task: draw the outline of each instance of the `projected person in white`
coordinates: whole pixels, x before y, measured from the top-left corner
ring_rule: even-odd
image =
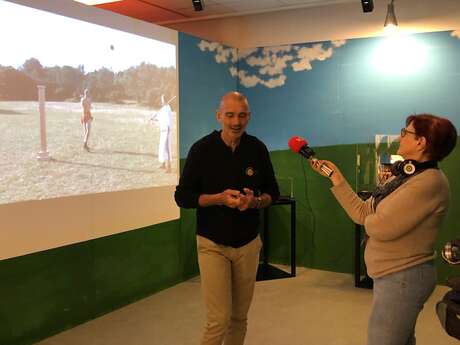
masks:
[[[250,118],[249,106],[246,97],[236,92],[231,92],[223,96],[216,117],[222,128],[222,131],[215,131],[199,140],[190,149],[175,195],[175,200],[180,207],[189,208],[197,208],[197,242],[202,291],[207,309],[207,321],[201,343],[203,345],[221,345],[224,340],[226,345],[243,345],[247,327],[247,315],[253,296],[260,251],[262,244],[258,233],[259,217],[259,209],[269,206],[280,194],[266,146],[254,136],[246,134],[245,130]]]
[[[82,114],[81,119],[81,123],[83,126],[83,148],[87,151],[89,151],[88,143],[91,129],[91,123],[93,119],[91,111],[92,106],[92,102],[90,97],[89,90],[85,88],[83,97],[81,98]]]
[[[166,169],[166,172],[171,172],[172,148],[172,110],[169,104],[165,102],[165,98],[163,94],[161,97],[161,107],[159,111],[152,116],[151,120],[157,120],[159,123],[160,134],[158,152],[158,159],[161,164],[160,169]]]

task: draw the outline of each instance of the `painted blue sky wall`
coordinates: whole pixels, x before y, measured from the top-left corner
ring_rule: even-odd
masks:
[[[260,48],[238,51],[238,69],[225,63],[220,65],[227,67],[223,72],[227,78],[238,76],[238,89],[248,96],[253,114],[248,132],[261,138],[271,150],[286,149],[288,139],[295,134],[306,137],[313,146],[321,146],[373,142],[375,134],[398,134],[408,113],[430,112],[448,117],[460,129],[460,32],[436,32],[389,38],[385,37],[322,42]],[[201,51],[195,44],[195,57],[199,59],[217,57],[217,52]]]
[[[208,42],[186,34],[179,33],[179,78],[180,100],[180,157],[185,158],[192,144],[197,140],[215,129],[220,128],[215,118],[215,113],[222,95],[231,90],[237,90],[237,80],[229,71],[230,67],[236,70],[237,54],[236,49],[230,48],[214,42]]]

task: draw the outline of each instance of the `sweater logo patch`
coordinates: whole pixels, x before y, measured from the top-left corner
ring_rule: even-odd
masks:
[[[246,168],[246,172],[245,170],[247,176],[252,177],[254,175],[255,175],[256,172],[255,172],[254,168],[250,167]]]

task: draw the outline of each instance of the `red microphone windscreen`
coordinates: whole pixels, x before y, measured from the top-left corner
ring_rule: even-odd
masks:
[[[290,149],[294,152],[298,153],[303,146],[308,145],[308,142],[304,139],[298,136],[294,136],[288,141],[288,145]]]

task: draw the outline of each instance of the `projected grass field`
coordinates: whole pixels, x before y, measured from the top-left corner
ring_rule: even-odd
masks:
[[[52,159],[48,161],[39,161],[35,158],[40,147],[39,117],[38,102],[4,102],[0,103],[0,131],[1,135],[0,156],[1,183],[0,188],[0,203],[67,196],[72,195],[168,185],[174,185],[176,181],[176,174],[168,174],[159,168],[160,164],[157,159],[159,134],[157,122],[148,121],[154,109],[135,105],[120,105],[101,103],[93,103],[93,124],[90,142],[91,152],[87,152],[82,149],[81,105],[76,102],[50,102],[46,104],[48,150]],[[173,132],[173,167],[176,163],[176,133]]]

